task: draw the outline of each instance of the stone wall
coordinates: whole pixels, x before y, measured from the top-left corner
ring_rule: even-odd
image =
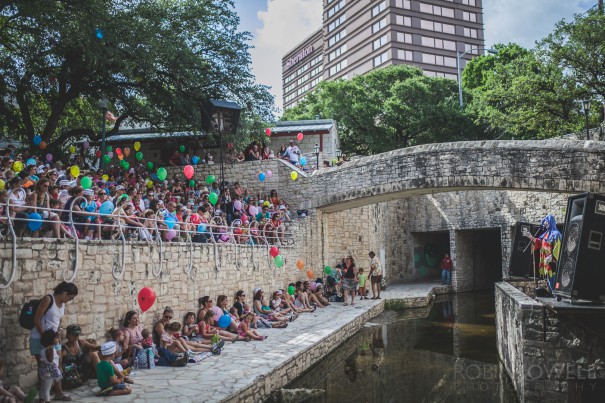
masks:
[[[214,298],[221,294],[227,295],[231,304],[235,293],[239,289],[245,290],[251,302],[252,288],[259,287],[270,291],[286,287],[289,282],[306,279],[306,273],[298,270],[295,265],[297,259],[304,256],[295,248],[280,248],[287,263],[280,269],[276,269],[266,247],[232,246],[220,246],[195,244],[191,250],[187,243],[165,245],[162,270],[159,274],[160,251],[158,246],[140,242],[127,243],[125,256],[126,268],[123,279],[116,280],[112,273],[121,268],[121,242],[80,242],[78,254],[79,268],[74,283],[79,287],[79,294],[73,302],[67,304],[63,327],[73,323],[81,325],[83,337],[104,341],[104,334],[109,328],[118,326],[126,311],[133,309],[138,310],[137,295],[141,288],[150,287],[156,291],[157,299],[153,307],[141,317],[142,326],[150,328],[166,305],[175,309],[175,319],[179,320],[188,311],[197,312],[199,296],[208,295]],[[17,270],[14,282],[8,288],[0,289],[0,356],[8,365],[7,383],[14,382],[26,387],[36,382],[35,361],[29,354],[28,332],[18,326],[18,314],[23,302],[46,295],[61,281],[72,274],[71,265],[75,256],[74,242],[36,239],[19,241],[17,252]],[[4,279],[10,276],[12,250],[10,242],[0,242],[0,256]],[[193,262],[190,274],[186,273],[190,256]],[[305,269],[319,267],[316,261]]]
[[[605,345],[602,338],[605,333],[605,309],[596,311],[566,310],[562,309],[555,311],[548,309],[541,303],[532,299],[508,283],[497,283],[496,288],[496,327],[498,352],[506,370],[513,382],[519,398],[520,402],[533,401],[565,402],[600,401],[605,394]]]

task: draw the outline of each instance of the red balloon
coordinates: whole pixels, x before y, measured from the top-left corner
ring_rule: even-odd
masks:
[[[138,298],[138,302],[142,312],[146,312],[154,303],[156,298],[155,292],[150,287],[144,287],[139,291]]]
[[[194,169],[191,165],[187,165],[186,167],[185,165],[183,172],[184,170],[184,175],[185,175],[187,179],[191,179],[193,177],[194,173]]]
[[[300,132],[299,134],[298,132],[297,139],[299,142],[302,141],[304,136],[302,132]]]
[[[122,154],[122,152],[121,148],[116,148],[116,153],[118,156]]]
[[[270,128],[266,128],[265,131],[266,134],[269,138],[271,135],[271,130]]]
[[[98,158],[100,158],[102,153],[100,152],[102,151],[98,150],[95,152],[95,156]]]
[[[270,248],[270,253],[271,257],[275,258],[275,257],[279,255],[279,249],[275,246],[274,246]]]

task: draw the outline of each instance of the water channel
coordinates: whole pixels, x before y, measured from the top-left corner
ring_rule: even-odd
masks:
[[[286,388],[322,389],[326,392],[312,398],[313,402],[497,402],[518,402],[513,387],[498,360],[496,344],[494,294],[474,292],[444,296],[425,308],[409,309],[401,311],[386,311],[366,324],[361,330]]]

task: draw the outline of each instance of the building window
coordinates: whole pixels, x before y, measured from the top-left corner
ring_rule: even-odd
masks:
[[[328,32],[330,32],[332,31],[344,22],[346,21],[346,14],[344,14],[342,15],[333,21],[328,25]]]
[[[463,11],[463,20],[473,22],[477,22],[477,17],[476,13],[469,12]]]
[[[431,64],[441,66],[456,67],[456,58],[437,55],[422,53],[422,62],[426,64]]]
[[[312,67],[321,62],[322,62],[323,58],[323,55],[320,55],[311,60],[310,65]]]
[[[372,25],[372,33],[376,33],[377,32],[385,27],[386,27],[387,22],[386,18],[383,19],[377,22]]]
[[[332,46],[341,40],[345,37],[346,37],[346,29],[343,29],[343,30],[339,32],[335,35],[328,39],[328,47],[330,47]]]
[[[401,25],[409,27],[411,27],[412,24],[411,17],[399,15],[396,15],[396,23],[397,25]]]
[[[413,43],[413,39],[412,34],[400,32],[397,32],[397,42],[404,43],[412,44]]]
[[[315,87],[317,84],[323,80],[323,77],[319,76],[321,77],[318,77],[311,82],[311,87]]]
[[[345,0],[341,0],[331,8],[328,11],[328,18],[332,17],[334,15],[339,11],[345,6]]]
[[[304,82],[309,79],[309,74],[305,74],[305,75],[300,77],[297,81],[297,85],[299,85],[303,83]]]
[[[450,18],[454,18],[454,10],[450,8],[437,6],[432,4],[420,3],[420,12],[436,15]]]
[[[285,84],[287,84],[291,81],[293,80],[296,75],[296,73],[293,73],[291,74],[287,77],[286,78],[284,81]]]
[[[321,65],[319,66],[318,66],[314,69],[311,71],[310,76],[312,77],[323,71],[323,66]]]
[[[397,58],[400,60],[413,61],[413,52],[408,50],[403,50],[399,49],[398,51],[397,49]]]
[[[476,6],[476,0],[461,0],[462,4],[472,6]]]
[[[411,1],[409,0],[396,0],[396,4],[395,2],[396,7],[410,10],[411,8]]]
[[[463,35],[467,37],[473,38],[477,38],[478,37],[478,33],[477,29],[475,29],[464,27],[464,30]]]
[[[375,50],[383,46],[387,43],[388,39],[387,35],[383,35],[383,36],[373,41],[373,50]]]
[[[445,73],[441,72],[437,72],[426,70],[423,71],[424,75],[431,77],[439,77],[446,78],[454,80],[457,80],[457,75],[455,74]]]
[[[347,51],[347,44],[345,44],[343,45],[332,52],[328,55],[328,60],[329,62],[335,59]]]
[[[421,28],[423,29],[437,32],[441,32],[451,34],[455,34],[455,26],[453,25],[427,20],[421,20]]]
[[[290,92],[295,86],[295,84],[293,83],[289,85],[284,88],[284,93]]]
[[[466,52],[468,52],[470,54],[477,55],[479,54],[479,50],[477,46],[477,45],[468,44],[464,44],[465,53]]]
[[[375,57],[374,57],[373,61],[374,65],[374,67],[376,67],[384,63],[388,60],[388,52],[385,52],[380,55]]]
[[[422,46],[431,47],[435,48],[456,51],[456,43],[452,41],[439,39],[430,37],[423,36],[421,39]]]
[[[299,96],[303,94],[307,91],[309,90],[309,84],[306,84],[306,85],[298,89],[296,93],[298,97]]]
[[[385,10],[386,6],[386,1],[382,1],[381,3],[376,6],[372,8],[371,13],[372,17],[374,17],[380,13]]]
[[[297,74],[299,75],[303,73],[309,69],[309,65],[305,65],[303,66],[297,70]]]
[[[332,66],[329,70],[329,75],[330,77],[339,72],[343,69],[347,67],[347,59],[345,59]]]

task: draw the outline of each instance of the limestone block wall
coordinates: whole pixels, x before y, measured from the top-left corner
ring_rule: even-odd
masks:
[[[165,245],[162,270],[158,276],[160,258],[159,246],[138,242],[128,243],[125,250],[126,267],[123,278],[118,280],[112,274],[121,267],[121,242],[80,242],[78,257],[79,267],[74,283],[79,287],[79,294],[73,302],[68,303],[62,327],[75,323],[81,325],[83,337],[104,341],[105,330],[120,325],[120,320],[129,309],[138,310],[137,295],[141,288],[150,287],[156,291],[157,299],[154,306],[141,317],[142,326],[150,328],[165,306],[173,307],[177,321],[188,311],[197,312],[197,299],[205,294],[215,298],[221,294],[227,295],[232,304],[234,293],[239,289],[245,290],[251,302],[252,288],[259,287],[270,291],[286,287],[289,282],[306,279],[306,271],[299,271],[295,266],[297,258],[307,259],[297,248],[282,247],[281,252],[287,263],[280,269],[276,268],[266,248],[242,246],[219,246],[195,244],[192,250],[184,243]],[[25,387],[36,383],[35,361],[29,354],[28,332],[18,326],[18,315],[22,304],[32,298],[38,298],[50,292],[65,277],[70,278],[72,264],[75,254],[75,244],[71,242],[39,239],[19,240],[17,255],[17,270],[14,282],[8,288],[0,289],[0,355],[8,367],[7,383],[17,383]],[[12,250],[10,242],[0,242],[1,272],[5,279],[10,275]],[[186,273],[190,256],[193,263],[190,274]],[[311,259],[307,267],[312,269],[319,265]]]
[[[564,402],[601,401],[605,391],[602,379],[605,379],[605,347],[602,342],[605,327],[603,319],[605,315],[603,311],[584,312],[546,309],[541,303],[532,299],[508,283],[497,283],[495,292],[496,308],[497,346],[500,358],[508,374],[514,383],[520,402],[533,401]]]

